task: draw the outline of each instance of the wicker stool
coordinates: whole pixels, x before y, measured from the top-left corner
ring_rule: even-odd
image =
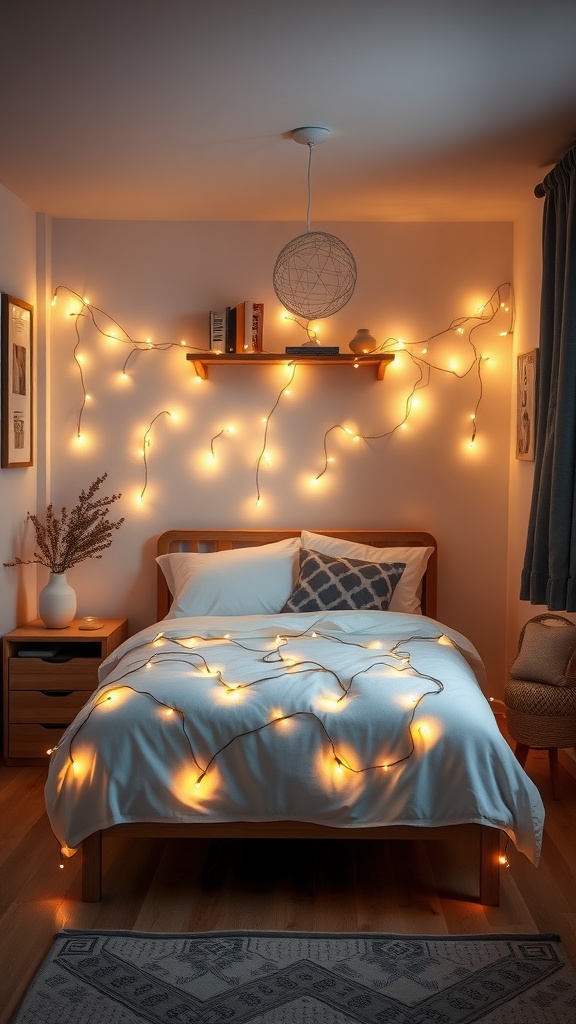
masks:
[[[508,730],[512,738],[516,741],[515,754],[520,764],[524,767],[530,749],[548,749],[553,798],[558,799],[558,763],[557,752],[559,748],[576,747],[576,685],[560,686],[513,679],[508,682],[504,694]]]

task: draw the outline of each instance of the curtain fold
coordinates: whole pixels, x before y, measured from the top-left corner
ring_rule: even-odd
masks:
[[[576,147],[555,166],[536,190],[536,194],[545,196],[542,243],[543,269],[540,317],[534,480],[525,556],[519,598],[556,610],[576,611]]]

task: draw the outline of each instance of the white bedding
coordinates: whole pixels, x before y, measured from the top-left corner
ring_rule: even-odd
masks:
[[[93,832],[123,822],[301,820],[345,828],[389,824],[433,826],[474,822],[500,827],[534,864],[539,858],[544,811],[538,791],[520,767],[498,729],[481,687],[484,671],[476,650],[463,636],[426,616],[374,611],[166,619],[126,640],[101,666],[99,687],[64,735],[52,757],[46,787],[46,806],[53,830],[67,853]]]

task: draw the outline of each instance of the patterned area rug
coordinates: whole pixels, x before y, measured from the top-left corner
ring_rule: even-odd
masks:
[[[15,1024],[190,1024],[313,1024],[464,1024],[478,1022],[498,1024],[561,1024],[576,1020],[576,975],[565,956],[557,935],[437,936],[252,932],[205,933],[166,935],[125,932],[61,932],[37,974],[16,1017]]]

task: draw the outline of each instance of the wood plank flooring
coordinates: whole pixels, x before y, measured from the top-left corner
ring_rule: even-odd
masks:
[[[64,870],[59,869],[59,850],[43,811],[44,769],[0,767],[0,1024],[9,1022],[35,970],[47,952],[55,933],[64,928],[115,929],[167,932],[226,930],[364,931],[421,934],[520,933],[557,932],[576,966],[576,781],[561,767],[560,801],[552,800],[546,753],[531,752],[526,768],[544,797],[547,814],[542,860],[537,870],[509,844],[510,869],[503,869],[501,905],[494,909],[455,896],[455,892],[474,892],[473,856],[440,843],[319,842],[147,841],[111,840],[104,844],[104,897],[100,904],[80,903],[79,858],[67,862]]]

